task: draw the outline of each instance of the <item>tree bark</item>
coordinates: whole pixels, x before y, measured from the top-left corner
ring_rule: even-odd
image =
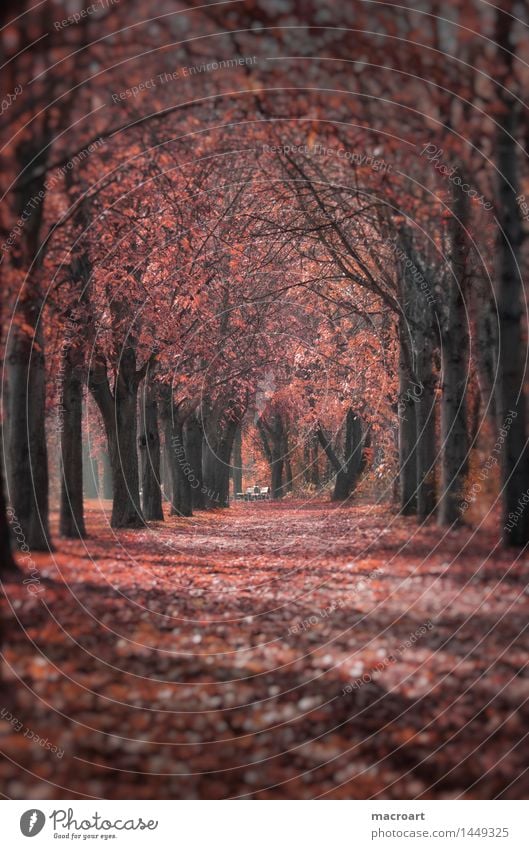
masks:
[[[137,448],[137,397],[139,383],[145,373],[136,371],[136,358],[133,349],[125,348],[122,352],[115,381],[114,394],[109,386],[106,364],[101,358],[95,358],[89,377],[89,387],[100,410],[105,427],[112,473],[113,500],[111,522],[112,528],[137,528],[145,525],[140,504],[139,487],[139,470]]]
[[[192,471],[187,459],[185,450],[184,431],[182,423],[176,420],[172,426],[171,449],[172,461],[171,465],[172,473],[172,513],[178,515],[187,517],[193,515],[192,482],[196,489],[195,479],[191,477]]]
[[[10,458],[10,499],[27,544],[31,550],[51,551],[48,510],[48,464],[45,421],[46,378],[44,356],[44,342],[39,319],[41,305],[35,300],[29,297],[20,302],[19,310],[22,326],[17,325],[13,328],[8,351],[9,396],[8,401],[8,450]]]
[[[289,449],[288,433],[285,425],[284,427],[284,438],[283,453],[284,459],[285,481],[285,489],[287,493],[291,493],[293,490],[293,476],[291,460]]]
[[[12,552],[11,544],[10,525],[7,513],[4,491],[4,478],[2,473],[0,473],[0,578],[18,577],[22,577],[22,572],[16,564]],[[0,424],[0,439],[2,437]]]
[[[399,477],[400,509],[401,515],[414,515],[417,510],[417,483],[418,479],[417,460],[417,435],[416,404],[414,400],[414,389],[415,385],[410,376],[410,353],[405,351],[405,346],[409,345],[407,328],[403,328],[404,319],[401,317],[399,321],[400,350],[399,365],[399,398],[398,405],[399,427],[398,443],[399,453]]]
[[[265,418],[263,414],[257,421],[257,426],[260,434],[265,456],[270,466],[271,472],[271,491],[272,499],[279,499],[283,497],[284,491],[283,483],[284,457],[285,439],[284,428],[282,418],[279,412],[273,411]]]
[[[171,515],[176,515],[189,518],[193,513],[192,486],[196,488],[194,475],[186,455],[184,432],[184,423],[179,419],[178,412],[172,401],[172,396],[169,389],[161,404],[161,419],[163,427],[166,449],[166,459],[170,476],[171,492]]]
[[[312,441],[311,447],[312,459],[310,473],[310,483],[318,490],[320,486],[319,453],[319,443],[317,434],[314,434]]]
[[[26,213],[19,249],[11,252],[11,263],[24,281],[7,345],[9,394],[8,405],[8,450],[10,458],[10,500],[29,549],[47,551],[52,549],[49,529],[48,500],[48,462],[45,423],[46,409],[46,383],[44,337],[42,326],[42,296],[39,277],[42,263],[40,235],[44,204],[46,174],[45,169],[49,155],[49,144],[51,137],[49,110],[44,110],[39,133],[26,138],[19,143],[16,150],[18,173],[24,175],[30,167],[31,179],[16,181],[13,192],[17,216]],[[36,197],[41,201],[32,205]]]
[[[242,476],[242,434],[241,425],[239,425],[235,432],[233,447],[233,490],[234,496],[242,492],[243,483]]]
[[[212,415],[206,420],[205,437],[205,455],[204,478],[205,498],[207,507],[229,507],[229,479],[230,461],[235,433],[239,421],[230,417],[230,409],[227,415],[216,416]]]
[[[160,439],[158,425],[158,417],[157,402],[151,384],[146,378],[143,383],[141,394],[140,408],[141,412],[139,446],[141,462],[142,504],[144,519],[151,521],[163,521],[164,517],[163,513],[160,478]]]
[[[167,443],[165,435],[166,431],[163,420],[163,414],[160,420],[162,427],[162,432],[164,436],[164,441],[163,450],[161,456],[161,463],[164,500],[172,504],[172,477],[170,465],[170,444]],[[161,408],[162,413],[163,408]]]
[[[303,481],[306,486],[311,482],[311,443],[307,436],[303,445]]]
[[[192,475],[191,484],[192,506],[196,509],[204,509],[205,505],[204,486],[202,468],[203,428],[198,414],[192,414],[186,422],[184,437],[184,441],[186,456],[191,468]]]
[[[399,362],[399,442],[401,511],[404,515],[417,513],[424,520],[436,510],[435,464],[436,460],[436,438],[434,353],[438,336],[434,316],[437,306],[433,293],[434,289],[421,271],[423,264],[415,249],[412,234],[405,225],[399,228],[399,242],[401,250],[401,270],[399,278],[401,311],[398,328],[400,345]]]
[[[10,527],[5,496],[4,473],[6,466],[6,458],[3,451],[4,441],[2,424],[0,419],[0,443],[2,446],[2,458],[3,462],[0,471],[0,578],[21,577],[23,573],[16,564],[12,553]],[[0,329],[2,326],[0,311]]]
[[[271,465],[271,491],[272,499],[281,499],[283,495],[283,457],[281,456],[275,456]]]
[[[416,460],[417,468],[417,515],[422,519],[428,518],[435,512],[437,500],[436,495],[436,379],[433,369],[433,360],[432,327],[427,332],[420,334],[417,347],[417,371],[418,385],[415,389],[416,398],[415,403],[417,438]]]
[[[519,208],[517,203],[518,179],[516,139],[517,135],[517,105],[509,94],[503,93],[503,113],[498,119],[500,125],[497,138],[497,214],[498,222],[497,247],[497,288],[499,331],[499,344],[498,415],[500,434],[503,438],[501,464],[502,502],[502,538],[505,546],[525,546],[529,541],[529,510],[525,506],[519,511],[529,487],[529,453],[527,439],[526,401],[524,391],[524,362],[527,351],[527,342],[524,338],[522,319],[523,282],[520,276],[522,233]],[[511,43],[505,38],[505,44]]]
[[[71,349],[64,354],[64,368],[62,389],[61,432],[60,472],[61,478],[60,519],[60,534],[68,538],[83,538],[86,534],[84,517],[83,494],[82,408],[83,382],[81,371],[73,361],[75,354]]]
[[[442,326],[441,349],[442,389],[441,402],[441,428],[442,474],[440,501],[438,518],[441,525],[451,525],[462,520],[460,507],[464,491],[468,464],[467,387],[469,368],[469,336],[466,305],[468,240],[466,233],[468,222],[468,197],[459,187],[454,185],[451,248],[452,252],[451,273],[447,276],[446,301]]]
[[[344,460],[340,460],[329,439],[319,424],[316,432],[321,445],[336,476],[334,489],[332,497],[332,501],[345,501],[349,499],[356,488],[362,468],[364,440],[362,433],[361,418],[354,413],[352,409],[349,409],[346,416],[346,428],[344,450]]]

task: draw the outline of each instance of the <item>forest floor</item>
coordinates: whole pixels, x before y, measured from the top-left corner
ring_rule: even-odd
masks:
[[[491,531],[445,531],[393,515],[386,506],[335,507],[326,503],[238,504],[228,510],[152,524],[144,531],[111,532],[97,502],[90,502],[87,513],[89,537],[84,543],[58,540],[54,556],[36,555],[26,569],[30,583],[4,585],[5,661],[0,727],[0,787],[7,798],[456,798],[528,798],[529,778],[526,763],[529,712],[527,560],[501,551]]]

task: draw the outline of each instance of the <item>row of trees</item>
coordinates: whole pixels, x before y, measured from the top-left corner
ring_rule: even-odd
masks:
[[[293,480],[289,462],[293,432],[306,456],[318,441],[336,474],[335,499],[349,498],[370,456],[372,474],[391,474],[397,446],[400,509],[450,525],[462,519],[470,454],[502,431],[501,496],[505,542],[520,546],[529,540],[529,514],[514,524],[507,521],[528,486],[523,320],[524,221],[517,198],[525,113],[519,100],[526,74],[518,55],[526,36],[507,2],[491,13],[477,4],[453,2],[442,23],[431,10],[330,4],[334,26],[321,25],[318,4],[287,2],[284,10],[264,11],[251,2],[226,12],[214,5],[137,26],[149,10],[138,0],[61,30],[51,27],[47,13],[28,10],[3,30],[2,48],[12,90],[23,88],[6,113],[9,135],[2,150],[4,191],[2,280],[9,297],[5,312],[4,437],[9,502],[31,548],[50,546],[48,447],[56,439],[61,459],[61,533],[84,534],[82,483],[83,404],[89,391],[103,426],[112,467],[113,527],[136,527],[161,516],[160,445],[169,446],[172,510],[188,516],[194,508],[227,505],[232,449],[244,418],[253,417],[276,495]],[[169,82],[176,68],[198,67],[211,56],[212,36],[221,61],[217,73],[179,74],[178,92]],[[2,543],[7,564],[8,530],[0,503]],[[118,58],[104,42],[114,27]],[[476,31],[492,39],[483,57]],[[264,61],[229,63],[234,57],[262,56]],[[274,390],[260,395],[271,373]]]

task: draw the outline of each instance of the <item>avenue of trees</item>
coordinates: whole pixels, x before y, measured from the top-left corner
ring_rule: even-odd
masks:
[[[323,488],[338,503],[354,498],[360,484],[372,495],[396,504],[401,513],[453,527],[491,509],[505,546],[524,546],[529,540],[529,511],[519,509],[529,485],[526,402],[527,335],[524,282],[529,214],[524,213],[529,119],[521,98],[528,81],[529,33],[520,18],[526,3],[452,0],[441,17],[434,0],[418,9],[360,2],[319,4],[316,0],[213,4],[113,4],[68,26],[54,27],[49,7],[4,4],[0,45],[9,102],[2,116],[2,414],[3,482],[0,494],[0,553],[4,573],[14,570],[9,527],[15,522],[28,549],[49,550],[55,537],[85,536],[84,501],[99,459],[99,495],[112,498],[112,528],[139,528],[166,515],[229,507],[231,496],[256,479],[271,486],[275,500]],[[71,3],[53,4],[53,20],[67,20]],[[49,508],[59,505],[59,526],[52,534]]]

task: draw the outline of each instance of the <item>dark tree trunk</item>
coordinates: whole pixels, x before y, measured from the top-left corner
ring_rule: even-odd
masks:
[[[467,288],[467,236],[465,230],[468,223],[468,197],[459,187],[453,186],[452,245],[451,273],[447,276],[446,301],[442,328],[441,353],[442,367],[441,425],[442,475],[438,522],[443,525],[450,525],[461,520],[460,506],[463,496],[467,471],[469,445],[467,423],[467,387],[469,371],[469,335],[465,297]]]
[[[172,509],[172,513],[182,516],[191,516],[193,511],[192,484],[195,484],[194,478],[190,477],[193,473],[186,456],[183,425],[177,421],[173,424],[171,444],[173,460],[172,464],[173,474],[172,489],[173,487]]]
[[[13,556],[11,547],[10,528],[9,518],[7,513],[6,504],[4,482],[4,469],[6,465],[5,461],[7,458],[2,455],[2,460],[4,461],[0,470],[0,578],[22,577],[22,572],[16,564]],[[4,443],[1,420],[0,421],[0,443],[3,447]],[[0,313],[0,329],[2,326]]]
[[[170,455],[170,443],[168,444],[165,437],[166,431],[162,415],[161,419],[162,429],[164,436],[164,444],[161,456],[162,479],[163,485],[164,500],[172,504],[172,479]]]
[[[241,424],[236,428],[233,446],[233,490],[234,496],[242,492],[243,483],[242,478],[242,433]]]
[[[3,474],[0,473],[0,579],[22,576],[22,572],[15,563],[12,552],[10,534],[10,525],[5,503]],[[2,437],[0,424],[0,439]]]
[[[288,453],[285,458],[285,474],[286,492],[289,493],[293,492],[293,474],[291,461]]]
[[[143,384],[141,395],[140,412],[141,410],[139,445],[141,464],[142,498],[142,506],[144,518],[150,521],[163,521],[164,517],[163,512],[160,479],[160,439],[159,435],[157,402],[150,384],[146,378]]]
[[[191,481],[192,507],[198,509],[204,509],[205,505],[202,465],[203,430],[199,416],[193,413],[186,422],[184,437],[184,441],[187,460],[191,468]]]
[[[311,447],[312,455],[310,482],[316,489],[320,488],[319,454],[319,443],[317,434],[315,434],[313,438]]]
[[[39,304],[29,299],[20,304],[20,313],[24,322],[24,327],[14,326],[8,350],[9,395],[8,400],[8,450],[10,458],[10,498],[13,510],[22,529],[26,543],[31,550],[49,551],[51,547],[48,519],[48,465],[45,422],[46,379],[44,357],[44,346],[39,319]]]
[[[417,437],[416,404],[414,397],[414,388],[416,384],[411,380],[409,363],[410,357],[404,348],[408,344],[407,337],[403,337],[406,331],[401,328],[400,334],[399,389],[398,414],[399,418],[399,472],[400,512],[404,515],[414,515],[417,510],[417,483],[418,479],[417,464]],[[401,326],[404,320],[401,318]]]
[[[523,504],[529,485],[529,452],[527,441],[526,403],[524,392],[524,363],[527,352],[527,342],[524,337],[522,303],[524,299],[523,281],[520,277],[522,233],[519,208],[516,200],[518,187],[517,159],[518,153],[516,147],[518,106],[509,94],[503,94],[504,110],[499,117],[500,127],[497,139],[497,198],[498,233],[497,238],[497,288],[499,323],[499,349],[498,414],[500,435],[503,439],[501,471],[502,495],[502,532],[504,544],[508,546],[525,546],[529,541],[529,509]],[[511,26],[504,15],[502,41],[513,50],[504,28]]]
[[[288,433],[285,425],[284,430],[284,438],[283,453],[284,459],[285,481],[285,488],[287,493],[291,493],[293,490],[293,474],[289,448]]]
[[[436,482],[435,478],[436,450],[436,417],[435,413],[436,389],[436,380],[433,370],[433,354],[431,336],[429,332],[421,335],[418,341],[417,368],[418,385],[415,389],[417,397],[415,401],[416,415],[417,441],[416,461],[417,465],[417,514],[422,519],[426,519],[434,513],[436,508]]]
[[[307,438],[303,445],[303,481],[305,485],[309,484],[311,481],[311,444]]]
[[[115,382],[114,394],[111,392],[107,374],[106,362],[96,358],[89,379],[89,386],[103,418],[107,439],[112,475],[113,500],[111,522],[112,528],[137,528],[145,525],[140,505],[139,486],[139,471],[137,447],[137,397],[139,384],[144,375],[144,371],[137,372],[135,354],[132,348],[125,348],[122,353]]]
[[[356,415],[349,408],[346,418],[346,430],[344,452],[344,462],[336,477],[333,501],[344,501],[350,498],[357,485],[363,463],[363,452],[364,442],[360,417]]]
[[[496,388],[499,361],[498,342],[498,317],[494,293],[489,290],[490,282],[482,277],[472,280],[472,294],[473,298],[472,311],[475,317],[476,328],[475,339],[475,356],[480,393],[482,401],[482,409],[494,427],[497,425],[498,411]]]
[[[21,274],[24,282],[17,305],[17,316],[11,327],[10,337],[7,341],[9,394],[8,403],[8,451],[10,459],[10,500],[29,549],[46,551],[51,550],[48,509],[48,461],[45,426],[46,406],[46,385],[44,335],[42,329],[42,299],[40,280],[42,257],[40,236],[44,204],[46,169],[51,137],[49,111],[45,110],[39,132],[31,135],[19,143],[16,152],[18,170],[21,175],[31,174],[30,179],[15,182],[13,194],[16,213],[25,215],[25,222],[18,250],[11,253],[12,266]],[[36,197],[40,202],[32,204]]]
[[[82,412],[83,384],[82,373],[72,360],[75,355],[71,350],[65,353],[62,391],[61,428],[61,446],[60,463],[61,485],[60,512],[60,534],[68,538],[81,538],[86,536],[83,503],[83,459],[82,436]]]
[[[283,495],[283,458],[281,455],[276,457],[272,460],[271,469],[271,481],[272,499],[280,499]]]
[[[117,405],[115,427],[107,434],[110,460],[112,469],[113,499],[111,519],[111,527],[116,528],[132,528],[141,527],[144,523],[140,505],[139,486],[139,474],[137,450],[137,401],[136,392],[121,392]]]
[[[351,494],[348,476],[346,471],[342,469],[337,474],[335,480],[335,484],[332,497],[332,501],[347,501]]]
[[[399,234],[402,256],[406,255],[406,261],[402,262],[399,280],[402,312],[399,316],[399,398],[398,402],[399,424],[399,476],[401,503],[401,512],[405,515],[417,513],[422,519],[430,516],[436,509],[435,465],[436,453],[435,387],[436,381],[433,365],[434,349],[437,337],[433,319],[436,305],[432,287],[420,272],[421,262],[415,251],[412,234],[402,225]]]
[[[219,461],[214,448],[210,442],[208,436],[209,427],[204,430],[203,449],[203,491],[205,507],[209,509],[221,506],[220,505],[217,479],[218,480],[220,473],[217,469]]]
[[[332,501],[345,501],[349,499],[356,488],[363,464],[363,458],[364,438],[362,432],[361,418],[349,408],[346,418],[346,426],[344,450],[344,461],[340,460],[329,439],[319,424],[317,433],[320,443],[336,476]]]
[[[187,459],[185,446],[183,422],[178,419],[178,410],[173,406],[171,397],[168,393],[161,406],[161,418],[163,426],[166,449],[166,459],[170,476],[171,492],[171,515],[176,515],[189,518],[193,513],[192,482],[194,486],[193,472]]]
[[[258,419],[257,424],[261,439],[265,456],[269,463],[271,471],[271,494],[273,499],[278,499],[282,498],[284,493],[283,480],[283,474],[285,462],[285,433],[281,415],[277,412],[273,412],[266,417],[262,416]]]
[[[13,576],[21,576],[22,572],[15,563],[12,553],[10,535],[10,527],[6,512],[6,507],[3,490],[3,482],[2,484],[2,491],[0,491],[0,579],[4,579]]]
[[[229,507],[229,481],[230,461],[235,433],[238,423],[235,419],[228,417],[232,411],[228,410],[228,416],[209,416],[206,422],[205,435],[205,452],[204,483],[206,503],[206,507]]]

